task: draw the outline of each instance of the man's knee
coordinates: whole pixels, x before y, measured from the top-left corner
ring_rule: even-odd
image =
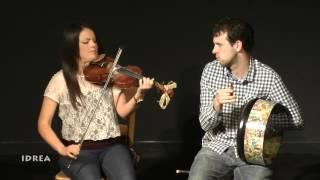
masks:
[[[264,180],[268,180],[272,179],[272,176],[273,174],[271,169],[266,167],[255,165],[249,165],[247,166],[243,166],[235,168],[234,173],[235,180],[254,180],[259,179]]]
[[[223,177],[230,172],[231,168],[227,166],[223,159],[219,154],[208,149],[201,149],[195,157],[190,170],[189,176],[189,180],[212,179],[219,178]]]

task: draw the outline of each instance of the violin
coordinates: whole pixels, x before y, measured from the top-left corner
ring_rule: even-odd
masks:
[[[85,79],[90,82],[97,85],[103,86],[106,82],[109,73],[113,73],[111,77],[109,84],[108,82],[108,87],[116,87],[122,89],[127,89],[133,87],[139,87],[139,80],[143,78],[142,73],[142,69],[137,66],[129,65],[125,67],[118,65],[112,70],[112,66],[114,62],[114,58],[109,56],[102,54],[98,60],[92,62],[87,66],[85,67],[83,71]],[[176,88],[176,83],[172,82],[167,85],[163,85],[156,81],[154,81],[154,86],[157,88],[158,92],[161,92],[167,96],[172,97],[174,93],[173,88]]]

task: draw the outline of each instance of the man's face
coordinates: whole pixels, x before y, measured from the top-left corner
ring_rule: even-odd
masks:
[[[230,66],[237,53],[237,52],[233,45],[232,46],[228,40],[226,32],[222,32],[215,36],[213,37],[213,41],[214,47],[212,51],[212,52],[216,57],[217,60],[221,65],[226,66]]]

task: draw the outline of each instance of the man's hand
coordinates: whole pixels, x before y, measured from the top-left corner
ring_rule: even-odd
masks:
[[[213,102],[214,109],[218,112],[220,112],[222,109],[223,104],[230,103],[231,103],[235,102],[236,98],[234,94],[234,91],[232,87],[228,88],[222,89],[217,90],[216,96],[214,97]]]

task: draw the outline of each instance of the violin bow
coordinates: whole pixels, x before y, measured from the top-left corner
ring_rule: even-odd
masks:
[[[80,140],[79,146],[80,144],[80,150],[81,148],[83,143],[86,135],[88,131],[90,125],[93,120],[93,118],[97,109],[98,109],[97,107],[101,101],[102,98],[107,87],[109,83],[116,66],[119,60],[120,56],[122,52],[122,48],[118,48],[118,50],[114,61],[111,68],[111,73],[109,73],[106,81],[102,89],[102,93],[101,93],[97,103],[92,113],[92,115],[84,133],[83,134]],[[70,168],[71,164],[73,160],[74,159],[71,159],[67,167],[68,168]],[[88,109],[83,117],[86,117],[89,111]]]

